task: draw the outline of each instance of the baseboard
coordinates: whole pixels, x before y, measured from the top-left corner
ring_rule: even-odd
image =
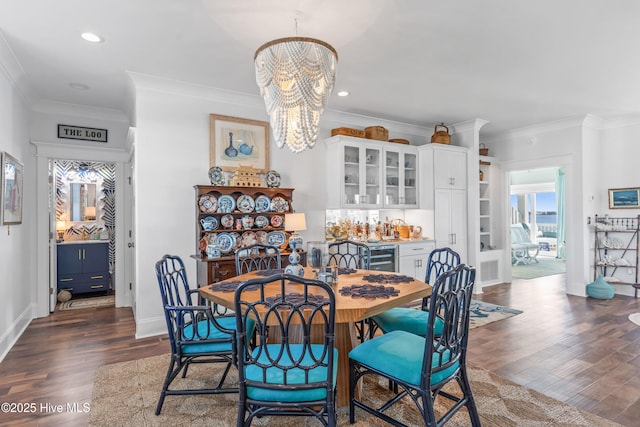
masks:
[[[152,318],[136,321],[136,333],[135,335],[136,339],[144,338],[154,336],[165,334],[167,333],[167,326],[166,321],[164,317],[156,317]]]
[[[0,337],[0,361],[1,363],[20,337],[25,331],[33,319],[36,312],[36,305],[29,305],[14,321],[6,331]]]

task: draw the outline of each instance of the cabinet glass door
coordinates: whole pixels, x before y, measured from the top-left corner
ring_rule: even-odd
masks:
[[[385,198],[384,202],[385,206],[402,207],[417,207],[418,203],[417,190],[417,155],[414,153],[407,153],[397,150],[392,150],[386,149],[385,154]]]
[[[400,180],[401,176],[400,165],[400,153],[396,151],[385,150],[385,198],[384,202],[386,206],[396,206],[402,204],[403,201],[400,200],[401,193],[400,192]]]
[[[417,207],[418,203],[417,180],[417,155],[412,153],[403,153],[403,162],[404,168],[402,169],[403,175],[401,182],[404,196],[404,205],[408,207]]]
[[[343,205],[354,207],[374,207],[379,205],[381,201],[381,170],[380,166],[381,160],[381,150],[376,148],[361,146],[344,145],[344,196]]]

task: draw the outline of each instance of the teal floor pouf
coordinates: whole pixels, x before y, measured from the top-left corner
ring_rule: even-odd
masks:
[[[593,298],[600,299],[608,300],[613,298],[615,291],[614,287],[605,281],[602,275],[599,275],[594,282],[590,283],[586,286],[587,295]]]

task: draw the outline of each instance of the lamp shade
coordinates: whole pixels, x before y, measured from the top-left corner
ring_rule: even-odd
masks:
[[[299,231],[306,230],[306,221],[304,213],[293,213],[289,214],[285,214],[285,231]]]
[[[66,222],[63,220],[57,220],[56,223],[56,230],[65,230],[66,228]]]
[[[85,217],[87,218],[91,218],[95,219],[96,217],[96,207],[92,206],[88,206],[84,208]]]

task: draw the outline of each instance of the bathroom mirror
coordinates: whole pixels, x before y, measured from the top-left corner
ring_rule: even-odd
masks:
[[[88,183],[70,183],[70,221],[75,222],[83,222],[96,221],[97,213],[97,205],[96,184]]]

